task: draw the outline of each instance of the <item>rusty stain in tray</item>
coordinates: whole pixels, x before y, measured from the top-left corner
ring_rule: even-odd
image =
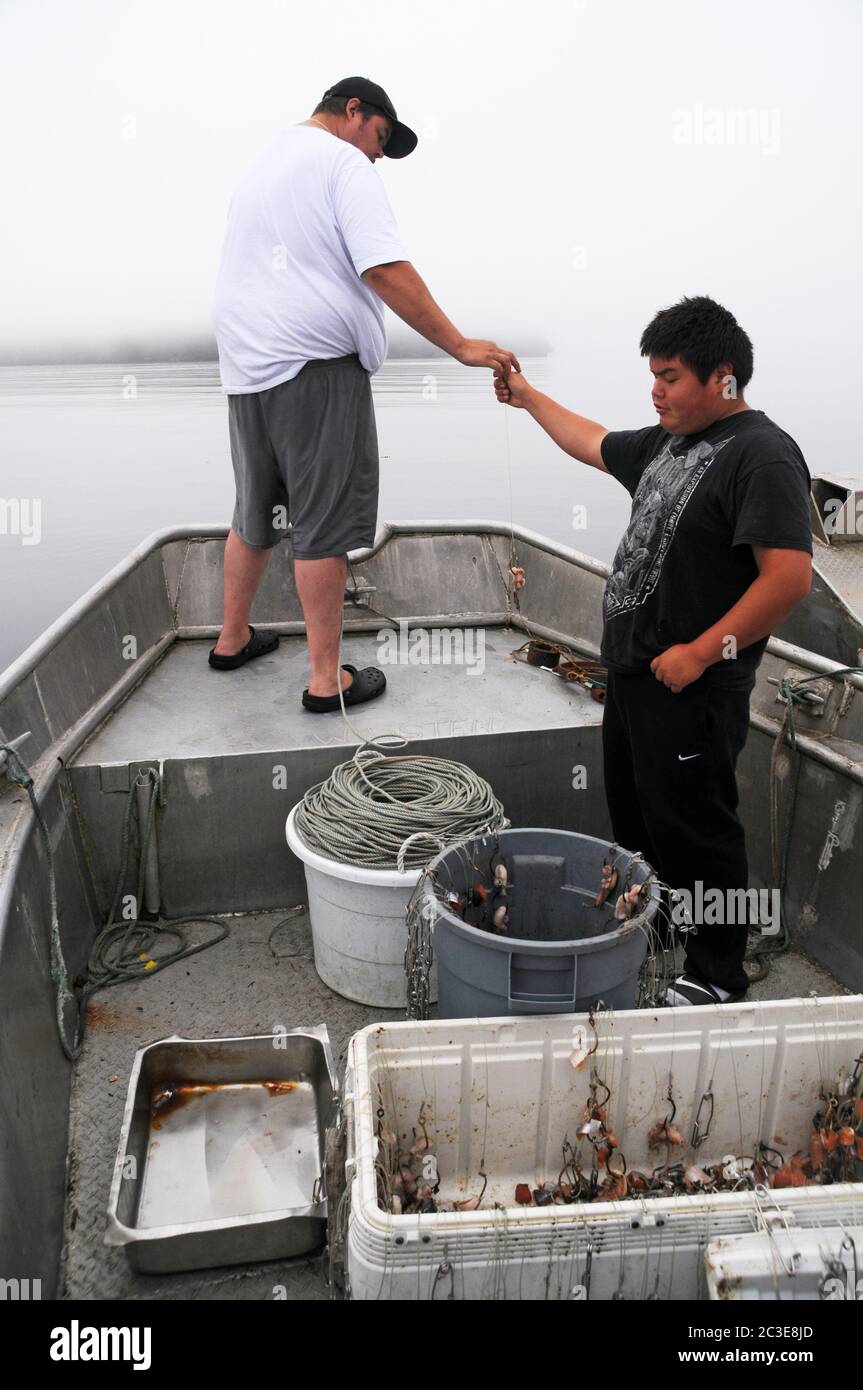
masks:
[[[273,1097],[286,1095],[295,1090],[299,1082],[286,1080],[256,1080],[227,1083],[213,1083],[167,1082],[153,1088],[150,1107],[151,1125],[152,1129],[160,1129],[163,1123],[172,1113],[185,1106],[200,1095],[227,1089],[233,1086],[260,1086],[267,1090]]]

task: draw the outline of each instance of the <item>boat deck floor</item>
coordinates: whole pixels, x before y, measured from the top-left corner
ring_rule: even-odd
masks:
[[[326,1023],[341,1077],[349,1037],[368,1024],[404,1016],[400,1012],[372,1009],[335,995],[319,978],[314,967],[311,932],[307,917],[276,912],[226,918],[231,935],[211,950],[198,953],[147,980],[121,985],[100,993],[90,1004],[84,1048],[74,1069],[70,1116],[68,1190],[66,1206],[62,1297],[73,1299],[272,1299],[280,1285],[289,1299],[328,1298],[321,1272],[320,1254],[295,1260],[160,1276],[133,1272],[122,1249],[103,1245],[107,1203],[131,1070],[136,1049],[167,1036],[212,1037],[269,1034],[279,1026],[290,1028]],[[213,929],[190,928],[190,940],[206,939]]]
[[[278,1024],[287,1028],[326,1023],[341,1077],[350,1035],[371,1023],[402,1018],[402,1012],[372,1009],[337,996],[319,979],[314,966],[311,932],[306,915],[271,912],[226,918],[232,930],[227,940],[150,978],[103,991],[90,1005],[85,1046],[73,1072],[62,1296],[69,1299],[325,1299],[321,1253],[295,1260],[165,1275],[144,1275],[131,1270],[122,1249],[104,1246],[106,1209],[130,1073],[136,1049],[165,1036],[215,1037],[270,1033]],[[750,989],[751,999],[848,993],[829,973],[794,952],[777,957],[767,978]]]
[[[175,642],[116,712],[111,715],[75,759],[77,765],[126,763],[150,757],[183,758],[244,754],[266,749],[289,749],[357,743],[338,711],[322,716],[305,711],[300,698],[309,676],[305,637],[281,637],[279,649],[232,672],[216,672],[208,666],[207,655],[212,643],[186,639]],[[581,687],[512,659],[511,653],[524,643],[525,633],[512,628],[467,629],[469,643],[482,641],[482,648],[466,647],[473,663],[383,664],[376,634],[346,634],[342,641],[342,660],[359,668],[378,663],[389,681],[384,695],[349,712],[351,722],[365,738],[395,732],[412,741],[600,724],[603,708]]]

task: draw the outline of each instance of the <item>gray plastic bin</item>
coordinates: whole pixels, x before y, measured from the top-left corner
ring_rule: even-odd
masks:
[[[654,882],[645,909],[636,917],[608,926],[620,887],[602,908],[593,907],[603,861],[613,847],[606,841],[570,832],[531,828],[513,829],[441,853],[429,865],[441,887],[463,893],[479,877],[490,881],[492,857],[506,864],[510,886],[508,934],[500,936],[466,924],[439,901],[428,876],[424,881],[422,906],[434,924],[434,954],[438,971],[438,1013],[441,1018],[478,1017],[587,1011],[598,999],[620,1010],[635,1007],[638,972],[648,949],[646,928],[658,908],[659,888]],[[644,881],[653,871],[643,860],[632,864],[633,854],[615,846],[614,860],[624,886],[630,866],[629,886]]]

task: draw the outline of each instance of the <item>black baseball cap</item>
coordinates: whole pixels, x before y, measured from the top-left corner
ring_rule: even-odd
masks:
[[[349,77],[338,82],[324,93],[323,100],[338,96],[349,98],[353,97],[376,108],[391,123],[391,133],[383,151],[385,156],[398,159],[409,155],[415,148],[418,142],[418,138],[414,131],[398,120],[394,106],[383,88],[363,77]]]

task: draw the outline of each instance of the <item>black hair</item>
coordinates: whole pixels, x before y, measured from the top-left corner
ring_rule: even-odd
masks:
[[[702,385],[706,384],[712,373],[723,364],[730,364],[738,392],[743,391],[751,379],[753,371],[753,346],[749,337],[729,311],[707,296],[684,297],[679,303],[659,311],[645,329],[640,340],[640,355],[662,359],[677,358],[697,375]]]
[[[345,114],[347,103],[353,98],[342,96],[335,96],[328,98],[322,99],[315,108],[312,114],[315,115],[323,113],[341,115]],[[374,114],[382,114],[377,107],[360,100],[358,110],[365,119]]]

